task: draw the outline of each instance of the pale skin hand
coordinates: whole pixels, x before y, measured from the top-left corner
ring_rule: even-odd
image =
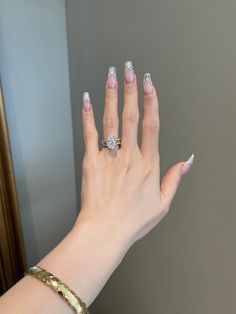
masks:
[[[160,183],[160,159],[158,149],[159,121],[157,96],[155,88],[146,81],[144,83],[143,103],[144,117],[142,123],[142,137],[141,148],[137,143],[137,133],[139,118],[137,82],[137,78],[131,70],[126,70],[124,77],[124,104],[122,116],[122,148],[111,151],[106,148],[99,150],[98,141],[98,134],[95,124],[93,110],[89,111],[89,103],[85,100],[83,114],[83,126],[86,152],[83,164],[82,189],[81,194],[82,200],[80,213],[73,228],[59,244],[37,264],[57,276],[79,295],[88,307],[96,297],[131,245],[146,234],[167,214],[183,173],[188,172],[191,163],[180,162],[171,167]],[[0,312],[5,314],[12,313],[26,314],[73,313],[70,308],[56,293],[33,277],[27,276],[22,279],[0,298]],[[118,85],[114,76],[110,75],[106,83],[106,90],[103,133],[104,139],[110,134],[118,138],[118,125],[119,121],[117,110],[118,102],[117,95]]]
[[[83,111],[84,138],[86,150],[83,165],[82,198],[82,204],[81,213],[78,220],[84,217],[105,221],[116,230],[122,230],[133,243],[147,233],[167,214],[183,173],[183,167],[188,170],[190,166],[182,166],[184,162],[177,163],[169,170],[160,183],[160,158],[158,148],[159,127],[160,127],[158,110],[159,106],[155,88],[150,81],[145,80],[143,84],[143,108],[144,112],[142,124],[142,136],[141,147],[138,146],[137,137],[139,117],[137,79],[132,70],[128,68],[124,75],[124,104],[122,116],[122,145],[119,150],[111,151],[106,148],[99,150],[98,141],[98,133],[94,119],[93,111]],[[103,121],[103,135],[105,140],[110,133],[118,138],[118,127],[119,123],[118,110],[118,84],[114,76],[110,76],[106,84],[105,107]],[[112,88],[109,88],[109,82],[113,83]]]

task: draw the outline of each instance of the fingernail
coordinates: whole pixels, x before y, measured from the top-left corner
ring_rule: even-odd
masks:
[[[135,79],[134,71],[133,66],[131,61],[126,61],[125,64],[125,74],[124,72],[125,82],[128,83],[133,83]]]
[[[194,154],[192,154],[188,160],[182,165],[181,172],[183,174],[187,173],[193,163],[194,159]]]
[[[152,93],[153,88],[153,84],[151,78],[151,74],[149,73],[145,73],[143,79],[143,85],[144,93],[147,95]]]
[[[112,66],[109,67],[108,76],[108,88],[115,88],[117,83],[116,70],[116,68]]]
[[[83,95],[83,111],[87,112],[91,111],[92,108],[91,105],[90,97],[88,92],[84,92]]]

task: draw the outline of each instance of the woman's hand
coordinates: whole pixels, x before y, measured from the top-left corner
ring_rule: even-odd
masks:
[[[83,163],[82,194],[82,207],[74,227],[58,245],[37,264],[59,278],[78,294],[88,307],[97,296],[132,244],[153,228],[167,213],[180,181],[181,177],[190,167],[193,160],[193,154],[187,162],[179,162],[170,169],[160,183],[160,159],[158,149],[159,119],[157,94],[148,74],[144,75],[143,91],[143,100],[144,115],[142,123],[142,141],[140,149],[137,143],[137,134],[139,118],[137,80],[132,68],[132,63],[126,63],[124,86],[124,105],[122,117],[122,144],[120,149],[110,150],[106,148],[99,150],[98,143],[98,133],[95,126],[94,117],[88,94],[84,93],[83,120],[85,145],[86,151]],[[43,313],[69,313],[68,305],[52,291],[30,276],[26,276],[0,298],[0,313]],[[110,133],[118,138],[117,87],[118,89],[114,68],[110,68],[110,72],[106,84],[106,91],[103,135],[105,140]]]
[[[121,136],[122,144],[120,149],[110,150],[106,147],[99,150],[98,141],[98,132],[96,128],[93,111],[88,93],[84,93],[83,106],[83,124],[85,147],[85,156],[83,162],[82,190],[81,194],[82,206],[76,224],[83,220],[91,220],[110,230],[110,236],[123,237],[125,241],[132,243],[146,234],[167,214],[183,173],[187,172],[193,161],[193,154],[187,162],[180,162],[171,167],[160,183],[160,157],[158,147],[158,141],[160,124],[158,111],[159,107],[156,90],[152,83],[150,74],[145,74],[143,82],[143,105],[142,136],[141,147],[138,146],[137,139],[139,117],[137,79],[130,61],[125,63],[124,82],[124,103],[122,117],[122,131]],[[118,130],[119,125],[118,108],[118,83],[116,79],[116,71],[115,67],[110,67],[105,92],[105,107],[103,119],[103,138],[106,139],[109,134],[119,137]]]

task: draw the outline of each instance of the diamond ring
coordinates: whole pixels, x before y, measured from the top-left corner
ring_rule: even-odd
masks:
[[[116,138],[112,135],[108,135],[107,139],[102,141],[102,146],[108,148],[110,150],[114,150],[116,146],[121,147],[121,140],[120,138]]]

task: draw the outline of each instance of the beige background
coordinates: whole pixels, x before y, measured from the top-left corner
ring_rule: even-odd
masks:
[[[161,170],[163,174],[170,165],[186,158],[193,152],[196,156],[195,163],[191,171],[183,180],[169,214],[151,233],[133,247],[94,304],[92,312],[98,314],[109,313],[116,314],[120,313],[205,314],[234,314],[236,310],[236,206],[235,194],[236,158],[235,137],[236,97],[235,93],[236,71],[236,1],[204,0],[182,0],[178,1],[154,0],[141,1],[129,0],[110,1],[106,0],[94,1],[83,1],[72,0],[66,1],[72,106],[74,123],[75,157],[77,164],[77,182],[79,186],[81,177],[80,166],[83,154],[81,138],[81,96],[83,91],[89,90],[93,103],[100,135],[103,111],[104,83],[109,65],[117,66],[120,83],[120,111],[122,107],[122,76],[124,61],[132,59],[139,80],[140,92],[142,75],[146,72],[151,72],[153,80],[158,89],[160,105],[161,127],[160,147],[161,155]],[[140,96],[140,109],[142,104]]]

